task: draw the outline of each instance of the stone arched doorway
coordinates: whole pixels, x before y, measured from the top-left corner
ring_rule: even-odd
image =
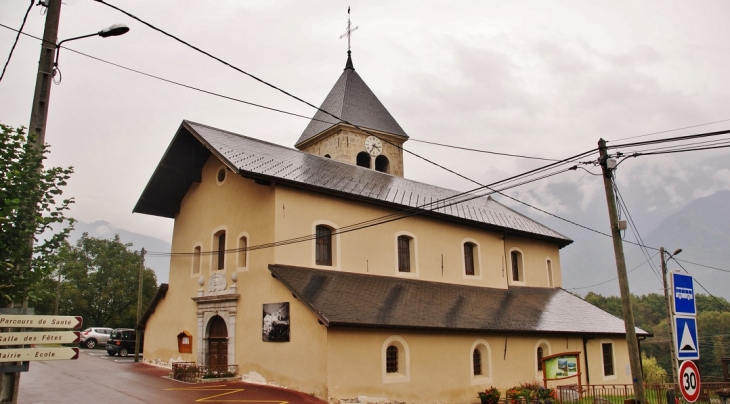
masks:
[[[207,351],[206,362],[207,366],[228,366],[228,330],[225,320],[221,317],[217,315],[210,319],[207,329],[207,343],[208,347]]]

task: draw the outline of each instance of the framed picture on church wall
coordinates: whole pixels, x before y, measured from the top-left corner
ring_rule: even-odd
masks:
[[[262,338],[263,341],[268,342],[290,342],[290,336],[289,302],[283,302],[281,303],[273,303],[263,304]]]

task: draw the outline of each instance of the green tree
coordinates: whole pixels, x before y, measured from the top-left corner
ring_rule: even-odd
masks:
[[[131,250],[132,243],[123,244],[117,234],[113,240],[90,237],[85,232],[75,246],[67,245],[58,256],[62,260],[59,314],[83,316],[85,326],[132,327],[136,324],[139,268],[141,264],[141,252]],[[143,273],[143,311],[147,306],[157,290],[157,280],[153,269],[145,267]],[[35,306],[37,313],[53,312],[55,292],[52,296],[47,295],[43,302]],[[55,291],[58,280],[49,275],[45,280],[45,288]]]
[[[644,376],[645,383],[656,384],[665,383],[667,379],[667,374],[666,370],[657,363],[657,359],[652,356],[648,356],[645,352],[641,352],[641,359]]]
[[[73,220],[65,218],[65,214],[73,200],[69,199],[58,200],[62,194],[62,189],[73,170],[69,168],[54,167],[43,169],[42,165],[48,150],[46,145],[38,147],[33,136],[26,136],[22,128],[15,129],[9,126],[0,124],[0,301],[4,305],[33,298],[32,294],[33,286],[39,282],[52,270],[53,255],[63,244],[72,228]],[[54,232],[47,237],[41,237],[44,233],[48,234],[54,225],[61,225],[62,229]]]

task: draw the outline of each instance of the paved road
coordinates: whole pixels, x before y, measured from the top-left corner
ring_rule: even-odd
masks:
[[[63,361],[31,362],[29,372],[22,374],[20,383],[19,404],[83,403],[96,402],[107,404],[131,404],[144,403],[155,404],[209,402],[289,404],[324,404],[325,402],[304,394],[283,389],[240,382],[209,383],[203,384],[188,384],[168,379],[169,370],[141,363],[134,363],[132,358],[109,357],[105,351],[83,349],[78,360]]]

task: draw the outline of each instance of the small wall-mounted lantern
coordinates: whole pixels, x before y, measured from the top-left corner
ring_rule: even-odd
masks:
[[[179,353],[192,353],[192,334],[185,330],[184,330],[179,334],[177,336]]]

